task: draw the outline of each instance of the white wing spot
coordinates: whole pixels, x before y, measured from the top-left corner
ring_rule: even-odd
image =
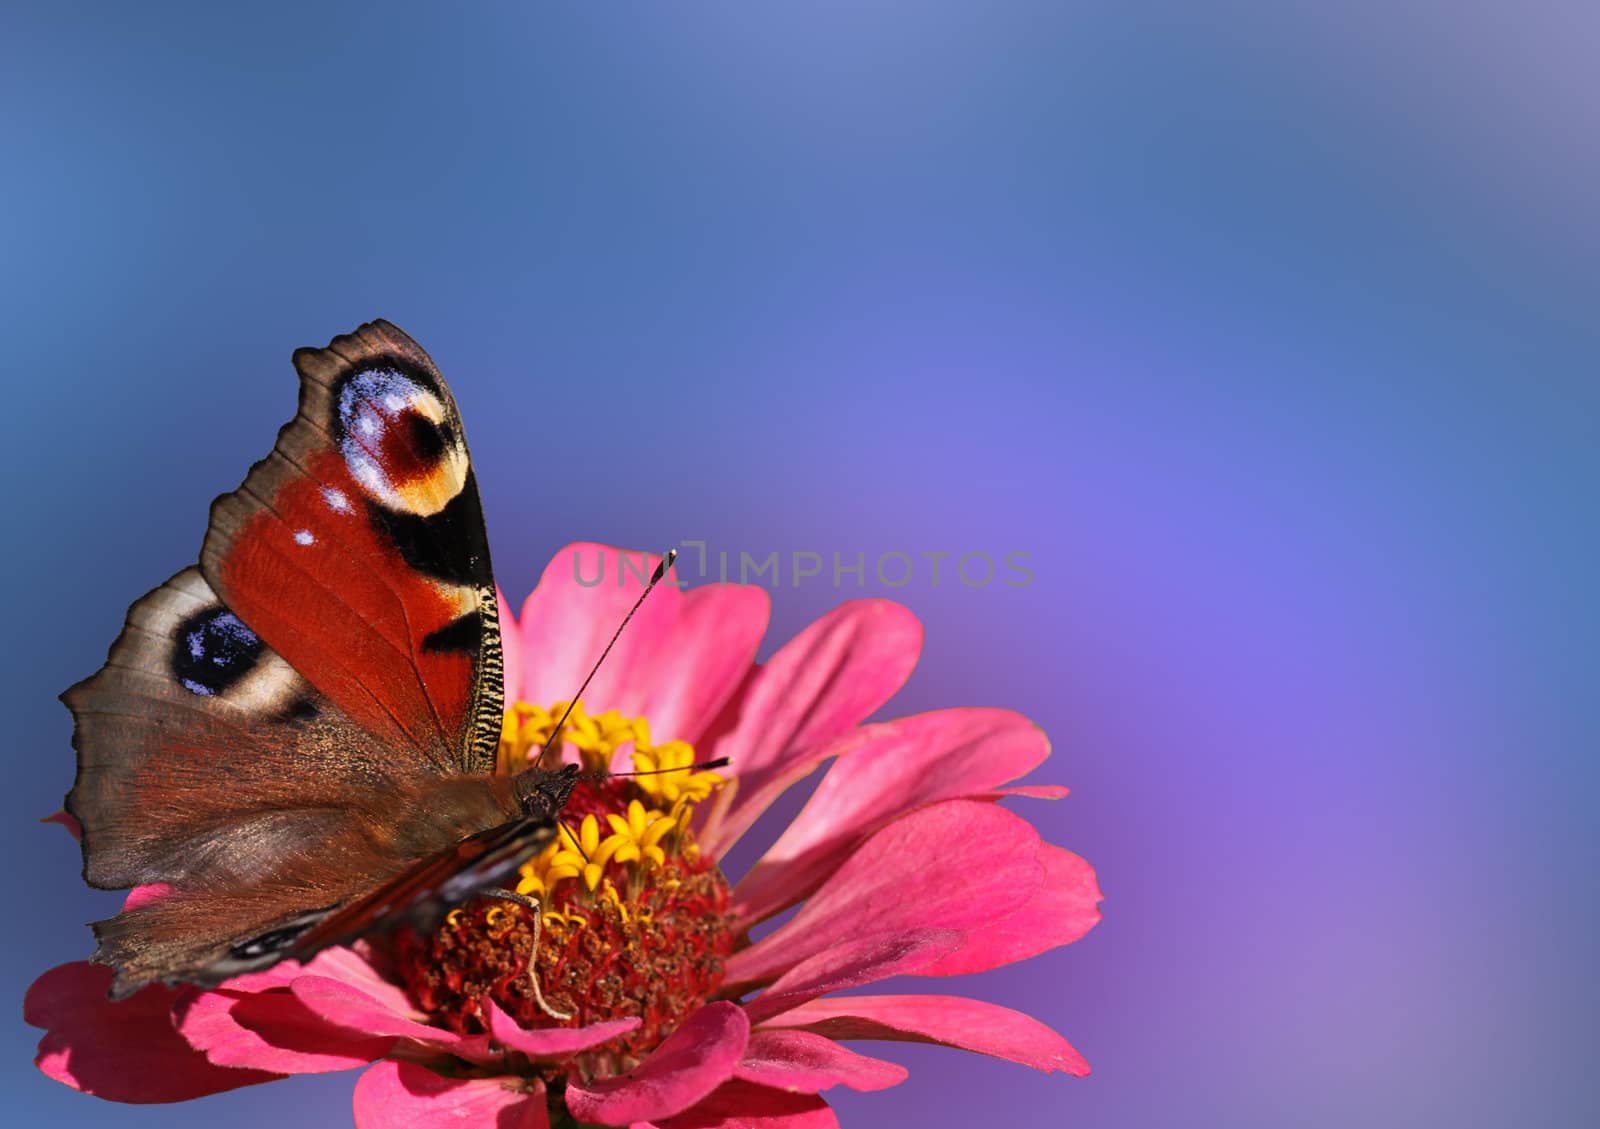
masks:
[[[382,495],[388,488],[376,465],[362,453],[347,454],[347,462],[354,477],[370,492],[376,495]]]
[[[300,530],[294,533],[294,539],[297,544],[304,546],[312,545],[315,541],[314,535],[309,530]]]
[[[322,494],[330,508],[337,512],[346,513],[351,512],[351,506],[347,497],[343,492],[331,487],[325,487]]]

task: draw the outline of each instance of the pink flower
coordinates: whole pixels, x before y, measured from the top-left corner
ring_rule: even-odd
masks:
[[[297,1073],[367,1067],[355,1087],[355,1120],[362,1129],[475,1123],[543,1127],[562,1109],[582,1123],[616,1126],[824,1126],[837,1124],[820,1093],[836,1085],[871,1091],[900,1083],[904,1068],[841,1045],[852,1040],[923,1041],[968,1049],[1045,1070],[1085,1075],[1089,1066],[1064,1038],[1020,1012],[954,994],[832,995],[904,973],[945,977],[1004,965],[1077,940],[1100,919],[1095,873],[1081,858],[1041,840],[1029,822],[993,801],[1005,795],[1063,796],[1060,787],[1008,785],[1048,756],[1046,737],[1022,716],[998,709],[953,709],[862,725],[911,675],[922,628],[906,608],[884,600],[852,600],[810,625],[762,666],[753,662],[770,613],[766,591],[749,586],[663,587],[648,600],[587,691],[568,732],[570,753],[680,771],[581,788],[567,810],[585,849],[556,845],[525,867],[522,891],[542,901],[546,926],[535,954],[527,910],[483,899],[455,913],[433,938],[407,936],[325,952],[304,966],[286,963],[206,992],[151,987],[118,1004],[104,998],[110,971],[82,962],[51,969],[29,989],[24,1014],[45,1032],[36,1062],[53,1079],[115,1101],[175,1101]],[[562,550],[505,634],[508,701],[555,704],[579,684],[656,560],[584,543]],[[834,762],[803,811],[731,889],[716,864],[781,792],[830,759]],[[508,711],[502,753],[512,764],[550,735],[550,710],[523,704]],[[529,957],[550,1008],[574,1013],[561,1023],[540,1009],[530,989]],[[693,760],[726,756],[726,780],[684,768]],[[752,942],[750,928],[801,903],[787,922]]]

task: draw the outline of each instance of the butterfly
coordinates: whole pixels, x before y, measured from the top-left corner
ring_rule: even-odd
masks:
[[[78,774],[64,805],[81,826],[85,881],[106,890],[160,884],[167,892],[92,926],[98,943],[93,959],[113,968],[112,999],[154,983],[214,986],[227,979],[405,923],[426,932],[452,907],[503,883],[558,834],[559,814],[577,780],[577,766],[495,774],[504,698],[498,613],[481,505],[457,405],[432,360],[404,332],[377,320],[292,358],[300,379],[299,412],[235,491],[216,499],[198,561],[134,603],[102,669],[61,696],[74,715]]]

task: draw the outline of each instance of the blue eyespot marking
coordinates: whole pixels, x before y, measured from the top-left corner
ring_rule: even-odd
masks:
[[[190,616],[177,629],[172,659],[173,674],[184,688],[199,696],[214,696],[227,690],[256,666],[265,648],[260,638],[225,608],[216,605]]]

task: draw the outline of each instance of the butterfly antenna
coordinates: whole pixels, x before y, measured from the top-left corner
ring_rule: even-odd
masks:
[[[678,551],[670,548],[658,564],[644,590],[622,620],[576,693],[571,696],[567,706],[541,752],[541,756],[558,747],[558,740],[572,711],[625,629],[644,601],[662,580],[675,561]],[[575,850],[584,858],[586,863],[590,861],[579,836],[564,820],[558,820]],[[689,767],[695,769],[720,767],[729,762],[726,757]],[[649,774],[644,772],[606,774],[626,776]],[[655,772],[677,771],[662,769]]]
[[[583,847],[579,835],[564,819],[558,818],[558,824],[566,834],[573,847],[583,858],[586,864],[592,862]]]
[[[731,758],[724,756],[674,768],[660,768],[648,770],[637,770],[625,772],[608,772],[604,774],[606,778],[619,777],[629,777],[685,771],[693,771],[712,770],[724,767],[731,763]]]
[[[544,754],[557,747],[557,741],[573,709],[602,665],[620,636],[645,600],[664,577],[676,559],[677,549],[668,550],[656,567],[646,587],[622,621],[576,693],[569,699],[569,703],[541,752],[541,760]]]

